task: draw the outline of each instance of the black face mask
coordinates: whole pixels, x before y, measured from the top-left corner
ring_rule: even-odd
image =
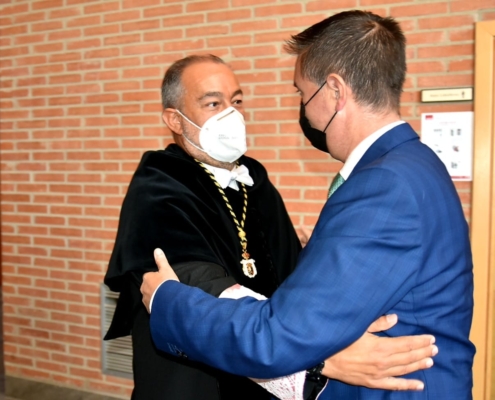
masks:
[[[300,111],[300,117],[299,122],[302,130],[305,136],[310,142],[312,146],[319,150],[324,152],[329,153],[326,141],[326,134],[318,129],[312,128],[309,121],[305,115],[305,105],[301,102]]]

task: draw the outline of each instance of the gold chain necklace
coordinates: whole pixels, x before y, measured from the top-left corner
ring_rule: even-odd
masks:
[[[251,259],[250,255],[247,251],[247,241],[246,234],[244,230],[244,226],[246,217],[248,197],[246,188],[244,184],[240,182],[244,196],[244,200],[241,223],[240,224],[223,189],[222,188],[211,171],[207,169],[203,163],[196,159],[195,160],[206,172],[214,182],[222,197],[223,198],[237,228],[242,250],[242,259],[241,261],[243,273],[250,278],[254,278],[257,274],[257,270],[255,266],[255,260]]]

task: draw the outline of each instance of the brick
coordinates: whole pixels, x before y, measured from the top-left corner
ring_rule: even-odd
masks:
[[[32,281],[30,277],[18,276],[12,276],[4,273],[3,280],[6,284],[12,284],[17,286],[22,285],[26,286],[30,286]]]
[[[89,103],[97,103],[112,102],[116,102],[119,100],[119,96],[116,94],[98,94],[96,95],[87,95],[86,98],[86,102]]]
[[[474,78],[473,74],[455,75],[451,74],[444,76],[420,77],[419,76],[417,84],[418,88],[446,87],[467,86],[473,86],[474,82]]]
[[[121,28],[123,32],[141,31],[148,30],[157,29],[161,27],[161,25],[160,20],[156,19],[158,20],[142,20],[134,22],[124,23],[123,23]]]
[[[93,241],[85,240],[87,241],[79,240],[70,240],[69,242],[69,246],[74,249],[86,249],[90,250],[101,251],[102,249],[102,243],[98,241]],[[100,276],[98,282],[101,282],[101,278]]]
[[[229,34],[230,28],[228,25],[212,25],[207,27],[198,27],[190,28],[186,29],[186,37],[190,38],[199,36],[200,37],[223,35]]]
[[[484,21],[488,21],[495,20],[495,10],[494,12],[490,12],[482,13],[482,16],[481,20]]]
[[[463,30],[450,31],[449,36],[451,42],[466,41],[474,41],[475,37],[475,33],[474,28],[471,27]]]
[[[164,43],[162,49],[167,52],[170,51],[182,50],[186,49],[191,50],[197,50],[205,47],[205,41],[202,39],[198,39],[196,40],[190,40]]]
[[[55,308],[59,311],[66,311],[67,306],[66,308],[65,302],[72,302],[79,303],[83,301],[82,295],[81,294],[64,292],[59,292],[52,290],[50,293],[50,297],[55,300],[64,302],[63,307],[61,307]],[[52,337],[54,336],[53,334]]]
[[[139,14],[141,14],[139,10],[125,10],[127,11],[123,11],[114,13],[103,14],[103,20],[105,24],[116,22],[127,21],[132,20],[136,20],[140,19],[141,15]]]
[[[233,35],[229,35],[224,37],[210,38],[207,39],[207,43],[209,47],[233,46],[247,45],[252,43],[252,39],[250,35],[239,35],[235,36]]]
[[[28,46],[24,46],[20,47],[21,46],[17,46],[15,47],[2,49],[2,57],[9,57],[13,56],[29,54],[29,50]]]
[[[71,333],[84,336],[94,337],[98,337],[99,331],[99,329],[90,328],[81,326],[70,326],[69,329],[70,333]],[[94,291],[94,286],[93,289]]]
[[[469,71],[469,72],[474,70],[474,60],[470,59],[466,59],[468,60],[456,60],[450,61],[448,67],[448,71],[454,72],[463,71]]]
[[[141,35],[137,33],[133,33],[135,34],[125,34],[127,35],[122,34],[114,37],[105,37],[104,40],[104,45],[107,46],[119,45],[120,44],[139,43],[141,40]]]
[[[42,369],[42,370],[53,371],[63,373],[67,373],[68,369],[66,365],[55,363],[46,362],[40,361],[36,361],[36,367]]]
[[[303,10],[302,8],[302,4],[292,3],[286,4],[280,5],[274,5],[263,7],[259,7],[255,8],[255,17],[271,17],[275,15],[280,16],[287,14],[301,14]]]
[[[200,24],[205,22],[205,14],[187,15],[188,14],[180,16],[170,17],[162,19],[162,25],[166,27],[177,26],[181,26],[179,27],[186,26]]]
[[[81,237],[82,235],[82,230],[78,229],[70,228],[51,228],[50,230],[50,234],[56,236],[61,236],[66,237],[64,236],[75,237]]]
[[[441,18],[435,17],[429,18],[418,18],[418,25],[419,29],[436,29],[454,27],[469,26],[474,23],[474,19],[472,15],[446,15]]]
[[[297,202],[287,201],[286,204],[287,209],[290,214],[290,212],[294,212],[313,213],[318,214],[320,213],[323,206],[323,204],[319,203],[314,203],[306,201],[307,202]]]
[[[270,111],[256,111],[254,114],[256,120],[261,121],[274,121],[295,120],[298,118],[298,111],[294,110],[274,110]]]
[[[84,138],[89,137],[93,138],[96,137],[100,137],[101,135],[100,131],[97,129],[74,129],[72,130],[68,130],[67,133],[67,137],[70,138]]]
[[[116,125],[120,124],[118,118],[108,117],[92,117],[90,118],[86,118],[85,120],[86,126],[101,126]]]
[[[19,365],[32,366],[34,366],[34,361],[30,358],[15,356],[16,355],[5,354],[5,358],[4,358],[6,363],[11,363]]]
[[[212,1],[197,1],[186,4],[186,10],[185,8],[186,13],[198,12],[203,11],[216,10],[228,8],[229,4],[228,0],[216,0]]]
[[[294,94],[295,90],[293,86],[288,84],[273,84],[269,85],[259,85],[255,86],[254,95],[273,95]]]
[[[54,322],[44,321],[37,320],[36,322],[35,320],[35,327],[41,329],[48,331],[62,332],[66,332],[66,325],[63,323],[58,323]]]
[[[69,42],[66,44],[67,48],[67,50],[76,50],[88,48],[99,47],[101,46],[101,41],[98,37],[98,39],[92,39],[84,40]]]
[[[260,109],[269,108],[274,108],[278,106],[277,101],[277,99],[273,98],[259,98],[259,100],[250,100],[244,101],[244,105],[247,109],[262,108]]]
[[[330,2],[323,0],[319,0],[317,1],[311,1],[307,3],[306,8],[307,11],[315,12],[325,10],[330,10],[335,13],[340,9],[351,9],[355,8],[359,5],[375,5],[377,2],[376,0],[369,4],[369,0],[368,3],[364,0],[360,4],[355,0],[333,0]],[[388,0],[381,0],[377,3],[386,3]],[[393,1],[396,3],[401,1]],[[365,8],[368,10],[370,8]]]
[[[64,47],[62,43],[50,43],[46,44],[41,44],[34,46],[34,53],[52,53],[61,51],[65,48]]]
[[[328,17],[326,13],[316,14],[301,15],[282,18],[280,28],[299,28],[302,30]]]
[[[152,42],[162,40],[167,40],[180,39],[184,38],[184,34],[182,29],[169,29],[165,30],[151,32],[143,32],[144,42]],[[150,63],[150,57],[146,58],[148,61],[144,63],[146,64]],[[156,55],[151,56],[156,58]],[[168,55],[163,55],[166,56]]]
[[[387,4],[406,3],[414,3],[415,0],[378,0],[380,1],[372,0],[361,0],[360,3],[362,5],[369,6],[371,5],[372,6],[376,4]]]
[[[90,315],[99,315],[100,309],[99,311],[99,307],[93,307],[85,305],[70,304],[69,307],[69,312],[73,314]]]
[[[143,11],[143,18],[161,17],[167,15],[180,15],[184,13],[184,8],[183,4],[174,4],[176,5],[163,6],[159,7],[145,8]]]
[[[64,225],[65,223],[65,219],[60,217],[44,217],[36,216],[34,220],[36,224],[57,225]]]
[[[247,32],[259,31],[272,30],[277,30],[277,20],[273,19],[274,20],[263,20],[235,23],[232,24],[232,33]]]
[[[48,360],[50,356],[48,352],[39,350],[35,350],[31,349],[21,348],[19,352],[21,356],[28,356],[34,359],[37,359]]]
[[[450,45],[430,47],[426,47],[418,49],[418,58],[433,58],[452,57],[456,57],[470,55],[474,54],[474,44],[463,44],[461,45]]]
[[[305,216],[303,220],[303,225],[307,227],[313,228],[315,226],[318,219],[318,215],[314,215],[316,216]]]
[[[462,0],[460,1],[452,1],[450,5],[451,9],[451,12],[461,12],[478,10],[485,9],[493,9],[494,7],[493,1],[489,0],[472,0],[467,2]]]
[[[434,3],[423,3],[420,8],[416,5],[399,6],[390,8],[390,15],[392,15],[396,18],[403,17],[408,17],[426,15],[443,14],[447,14],[449,10],[449,6],[447,2],[436,2]]]
[[[441,72],[445,72],[446,68],[443,62],[437,61],[432,61],[430,62],[426,61],[420,62],[411,62],[407,64],[407,68],[408,74],[428,73]]]
[[[445,36],[444,32],[440,31],[431,31],[433,32],[410,33],[406,34],[407,44],[408,46],[420,44],[428,44],[441,43],[445,41]]]
[[[86,196],[68,196],[67,201],[70,204],[88,204],[97,205],[101,204],[101,198],[97,196],[88,196],[84,195]]]
[[[12,36],[16,35],[27,34],[28,32],[28,26],[27,24],[25,25],[16,25],[0,29],[1,34],[5,36]]]
[[[50,375],[49,376],[48,372],[42,371],[37,368],[33,369],[24,367],[19,369],[20,373],[22,373],[24,377],[25,376],[34,380],[46,380],[48,379]]]
[[[50,249],[50,256],[53,257],[58,258],[79,259],[82,257],[82,253],[79,251],[70,250],[54,249]]]
[[[39,32],[55,30],[60,30],[64,28],[63,23],[60,21],[52,21],[48,22],[44,22],[33,24],[31,24],[31,31],[34,32]]]
[[[61,354],[56,354],[55,352],[52,357],[53,361],[54,361],[65,364],[66,365],[70,365],[83,366],[84,364],[84,360],[82,357],[78,357]]]

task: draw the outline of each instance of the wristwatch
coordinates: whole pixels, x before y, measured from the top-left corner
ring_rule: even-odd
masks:
[[[325,365],[324,361],[314,367],[306,371],[306,378],[305,382],[303,395],[305,400],[314,400],[322,390],[324,388],[327,381],[327,378],[321,374],[323,369]]]
[[[326,381],[327,378],[325,377],[321,374],[323,369],[325,365],[325,361],[324,361],[312,368],[307,370],[306,373],[306,380],[312,381],[313,382],[317,382]]]

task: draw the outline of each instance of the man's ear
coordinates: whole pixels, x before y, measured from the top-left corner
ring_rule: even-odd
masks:
[[[164,123],[168,126],[171,131],[177,134],[182,135],[182,127],[180,121],[180,117],[174,108],[167,108],[162,111],[162,119]]]
[[[329,88],[329,96],[333,96],[333,101],[335,101],[335,111],[341,111],[344,107],[348,99],[348,88],[345,82],[340,75],[336,74],[330,74],[327,78],[326,82]]]

